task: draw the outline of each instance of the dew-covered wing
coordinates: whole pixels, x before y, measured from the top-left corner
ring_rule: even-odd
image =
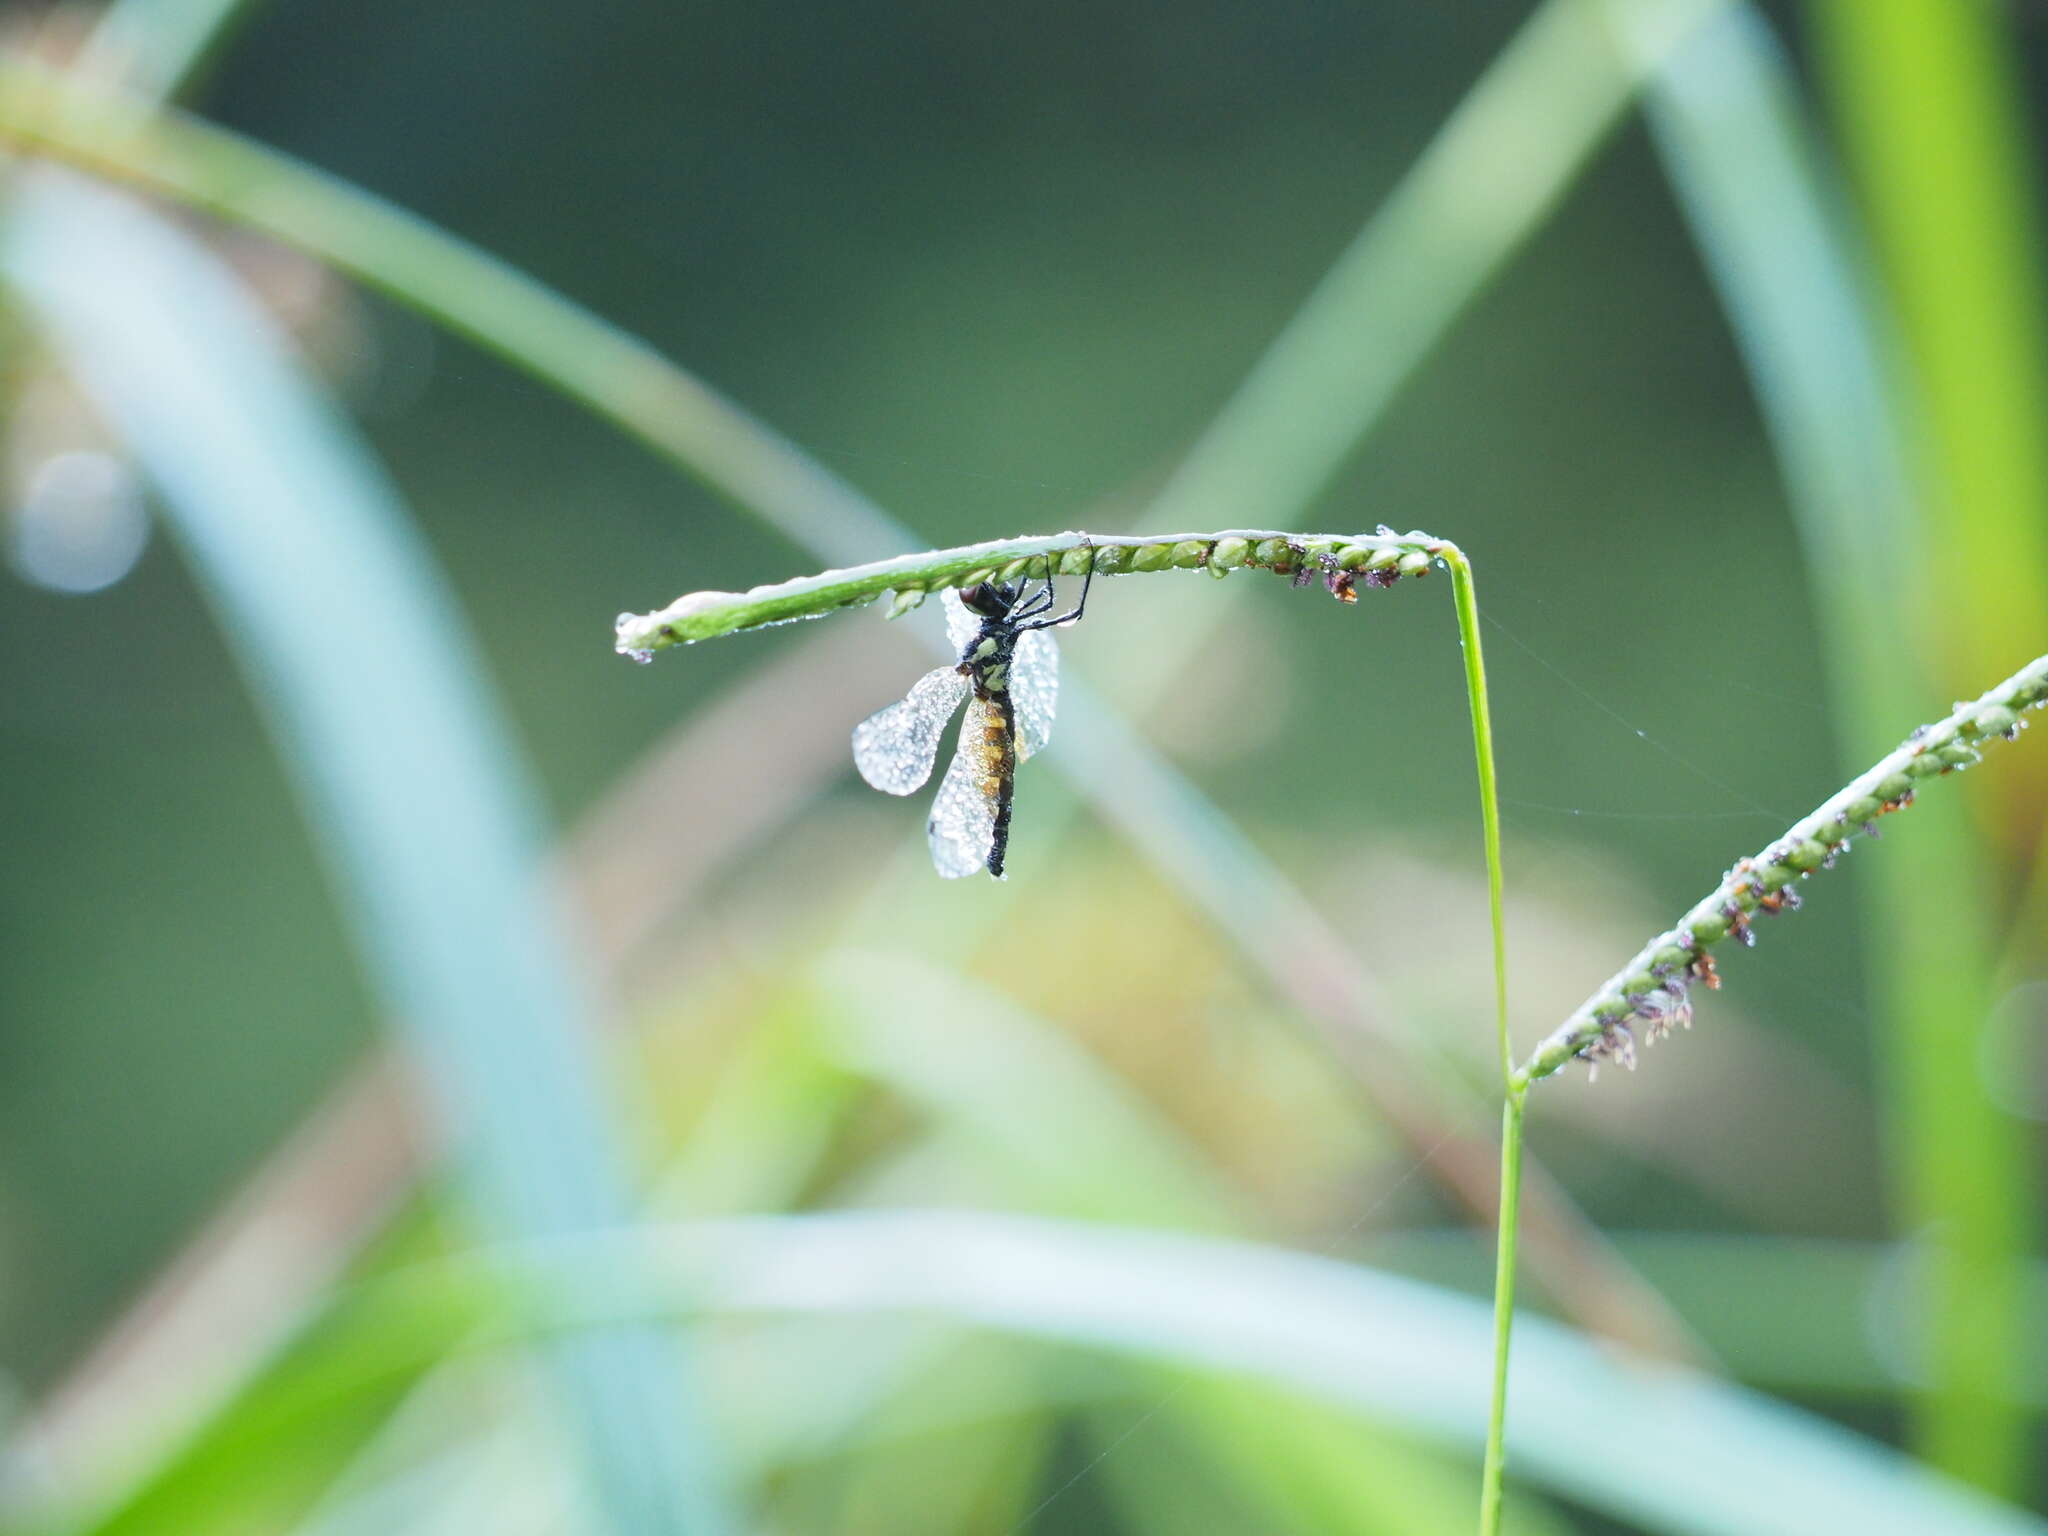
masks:
[[[853,758],[862,777],[873,787],[898,796],[913,792],[930,778],[942,731],[971,686],[968,677],[950,666],[926,673],[902,700],[875,713],[855,728],[852,738]]]
[[[1016,755],[1021,762],[1043,748],[1049,742],[1057,700],[1059,659],[1058,647],[1049,630],[1030,630],[1019,636],[1009,675],[1009,689],[1014,706],[1017,738]]]
[[[969,642],[979,635],[982,619],[966,608],[956,589],[948,588],[942,592],[941,601],[948,637],[956,655],[962,654]]]
[[[992,853],[1005,763],[1002,720],[998,711],[978,697],[970,702],[963,718],[958,748],[936,795],[928,825],[930,849],[937,872],[947,878],[963,878],[986,867]]]

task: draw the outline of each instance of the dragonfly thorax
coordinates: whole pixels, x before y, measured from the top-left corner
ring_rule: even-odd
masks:
[[[964,647],[960,667],[979,689],[985,691],[1002,691],[1008,687],[1008,676],[1018,643],[1018,631],[1004,620],[986,619],[980,630]]]

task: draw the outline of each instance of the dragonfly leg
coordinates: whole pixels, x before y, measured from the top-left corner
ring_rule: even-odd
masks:
[[[1092,581],[1093,567],[1091,559],[1090,567],[1084,578],[1082,593],[1074,608],[1067,613],[1054,618],[1031,618],[1015,627],[1021,630],[1027,630],[1054,627],[1078,620],[1082,617]],[[1051,564],[1049,560],[1044,608],[1052,606],[1052,591]],[[1034,612],[1044,612],[1043,608],[1035,608]],[[1083,546],[1092,549],[1092,543]]]
[[[1013,608],[1007,618],[1013,626],[1022,625],[1028,627],[1029,622],[1045,612],[1053,605],[1053,595],[1052,578],[1048,569],[1048,575],[1043,579],[1045,584],[1036,593]]]

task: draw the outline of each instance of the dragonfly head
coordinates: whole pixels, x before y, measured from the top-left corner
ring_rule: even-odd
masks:
[[[1020,587],[998,582],[982,582],[959,589],[959,598],[964,607],[982,618],[1006,618],[1015,605],[1020,591]]]

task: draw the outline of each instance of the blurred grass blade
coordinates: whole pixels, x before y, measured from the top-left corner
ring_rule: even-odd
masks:
[[[826,1404],[824,1442],[873,1416],[875,1379],[896,1380],[887,1349],[847,1376],[846,1362],[901,1320],[985,1326],[1068,1345],[1090,1345],[1291,1394],[1477,1455],[1484,1422],[1492,1322],[1485,1301],[1331,1260],[1223,1240],[967,1213],[875,1212],[703,1223],[573,1239],[401,1270],[348,1294],[240,1427],[245,1455],[288,1455],[379,1394],[387,1377],[439,1363],[454,1353],[551,1329],[667,1316],[707,1306],[728,1318],[788,1325],[775,1335],[751,1329],[745,1376],[765,1388],[734,1403],[747,1424],[735,1436],[761,1468],[814,1456],[821,1441],[817,1396],[794,1385],[847,1382],[848,1405]],[[1984,1499],[1876,1443],[1765,1398],[1526,1317],[1520,1321],[1510,1451],[1521,1476],[1636,1530],[1702,1536],[1801,1536],[1852,1529],[1862,1536],[2045,1536],[2048,1523]],[[1832,1267],[1800,1293],[1853,1295]],[[1721,1267],[1738,1291],[1753,1281],[1753,1267],[1733,1253]],[[1036,1394],[997,1387],[988,1407],[1028,1407]],[[814,1325],[836,1317],[855,1332],[839,1344]],[[1474,1256],[1468,1233],[1439,1245],[1465,1261]],[[1742,1305],[1765,1316],[1770,1301],[1758,1295]]]
[[[0,265],[90,394],[151,472],[303,795],[370,963],[429,1070],[456,1150],[490,1231],[536,1235],[606,1227],[625,1218],[629,1199],[583,1038],[587,1011],[536,881],[536,835],[516,752],[470,659],[474,649],[390,488],[311,386],[265,318],[201,247],[125,199],[46,172],[21,189]],[[592,1334],[557,1351],[560,1379],[609,1519],[622,1530],[698,1532],[725,1529],[696,1427],[685,1423],[685,1378],[669,1341],[642,1331]]]
[[[252,0],[113,0],[102,13],[76,66],[85,74],[106,73],[120,79],[125,88],[158,100],[173,97],[218,54],[254,7]]]
[[[1471,1517],[1470,1473],[1454,1455],[1434,1451],[1375,1424],[1362,1423],[1327,1404],[1234,1377],[1182,1374],[1160,1389],[1172,1392],[1168,1407],[1206,1463],[1229,1475],[1246,1498],[1264,1506],[1264,1519],[1253,1530],[1350,1532],[1367,1531],[1376,1536],[1436,1536],[1465,1529]],[[1517,1506],[1509,1529],[1517,1536],[1567,1536],[1573,1527],[1532,1499]],[[1125,1447],[1144,1443],[1143,1433],[1125,1442]],[[1140,1512],[1135,1502],[1128,1507],[1135,1524]],[[1171,1529],[1155,1520],[1146,1530]]]
[[[1545,0],[1464,97],[1455,112],[1278,336],[1154,502],[1147,518],[1168,526],[1224,526],[1249,518],[1292,525],[1329,485],[1359,441],[1471,302],[1548,216],[1624,114],[1662,49],[1676,45],[1723,0],[1636,0],[1647,46],[1638,51],[1617,47],[1594,0]]]
[[[1035,1209],[1097,1220],[1119,1219],[1219,1231],[1229,1224],[1230,1202],[1216,1170],[1158,1110],[1064,1032],[965,976],[942,970],[913,955],[840,953],[821,967],[830,1046],[843,1069],[873,1078],[936,1125],[951,1125],[985,1162],[997,1187],[1013,1190]],[[947,1020],[944,1031],[932,1031],[932,1020]],[[1114,1180],[1103,1180],[1104,1168],[1117,1169]]]
[[[1734,325],[1787,478],[1813,582],[1837,718],[1852,762],[1859,763],[1922,714],[1925,698],[1953,696],[1926,678],[1924,660],[1945,650],[1951,605],[1931,600],[1924,552],[1946,534],[1919,525],[1899,446],[1910,437],[1881,371],[1881,341],[1832,183],[1819,161],[1787,64],[1758,14],[1744,7],[1725,16],[1661,71],[1649,100],[1656,137]],[[1899,1216],[1930,1245],[1923,1441],[1937,1464],[2001,1493],[2023,1486],[2030,1430],[2015,1401],[2024,1322],[2020,1264],[2029,1248],[2034,1185],[2023,1131],[1988,1095],[1978,1067],[1995,961],[1996,861],[1973,833],[1961,800],[1942,796],[1869,869],[1880,937],[1870,947],[1872,1008],[1883,1022]]]
[[[1858,766],[1886,750],[1923,711],[1929,695],[1900,639],[1927,593],[1911,572],[1921,528],[1899,449],[1901,425],[1880,361],[1881,337],[1858,275],[1860,266],[1836,205],[1837,190],[1818,157],[1786,64],[1762,20],[1745,8],[1727,13],[1675,56],[1655,80],[1646,102],[1653,134],[1740,344],[1791,498],[1827,643],[1847,753]],[[2012,663],[2004,657],[1983,675],[2002,676]],[[1613,0],[1617,17],[1631,15],[1623,0]]]
[[[131,1479],[116,1507],[80,1511],[60,1501],[34,1529],[83,1536],[153,1536],[194,1530],[266,1528],[265,1512],[301,1508],[331,1489],[330,1503],[352,1504],[346,1485],[368,1476],[361,1466],[386,1422],[418,1382],[440,1370],[485,1317],[472,1298],[451,1298],[451,1308],[394,1331],[351,1330],[342,1302],[329,1292],[308,1306],[308,1315],[195,1424],[175,1451]],[[718,1075],[716,1090],[681,1154],[669,1161],[650,1204],[671,1216],[781,1208],[813,1183],[861,1100],[862,1082],[819,1053],[808,1018],[791,1003],[753,1032]],[[852,1432],[835,1414],[857,1423],[894,1378],[884,1358],[868,1356],[847,1364],[860,1375],[827,1391],[819,1381],[764,1380],[761,1370],[714,1372],[720,1387],[745,1386],[736,1397],[720,1390],[718,1451],[742,1480],[791,1437]],[[423,1199],[362,1261],[368,1273],[425,1262],[440,1252],[438,1217]],[[444,1500],[447,1490],[429,1479],[409,1485],[405,1498],[430,1504]],[[94,1458],[59,1463],[90,1468],[109,1462],[104,1444]]]
[[[2038,206],[2039,130],[2027,122],[2014,20],[1990,6],[1911,0],[1865,5],[1813,0],[1824,73],[1875,236],[1919,430],[1905,440],[1929,516],[1925,555],[1936,590],[1969,597],[1937,606],[1919,639],[1945,690],[1979,661],[2048,635],[2048,321],[2040,285],[2043,251]],[[2025,1320],[2017,1267],[2039,1238],[2031,1134],[1990,1098],[1983,1073],[1997,1027],[1988,990],[1969,1019],[1937,1013],[1929,981],[1922,979],[1920,1027],[1900,1036],[1893,1091],[1907,1121],[1901,1141],[1901,1203],[1914,1221],[1935,1225],[1936,1314],[1931,1397],[1924,1403],[1917,1435],[1932,1461],[1998,1492],[2028,1488],[2038,1447],[2034,1423],[2014,1403],[2029,1387],[2013,1343]],[[2048,766],[2031,759],[1982,800],[1974,837],[1983,861],[2035,859],[2026,921],[2006,931],[2020,965],[2039,966],[2039,917],[2048,910],[2048,865],[2038,861]],[[1989,927],[1998,883],[1986,870],[1959,914],[1984,926],[1967,948],[1929,949],[1911,964],[1988,963],[1997,942]],[[1898,919],[1914,921],[1939,899],[1925,886],[1894,903]]]
[[[567,394],[705,484],[832,561],[851,563],[910,547],[915,541],[868,500],[757,419],[644,343],[488,253],[344,181],[222,129],[112,93],[86,89],[25,61],[0,59],[0,139],[49,154],[255,228],[335,266]]]
[[[1938,657],[1945,679],[1976,675],[2048,630],[2048,332],[2040,283],[2044,253],[2037,210],[2039,130],[2027,121],[2013,19],[1994,6],[1941,0],[1812,0],[1825,82],[1830,85],[1910,370],[1906,388],[1919,413],[1918,431],[1906,438],[1937,536],[1928,553],[1938,588],[1969,593],[1969,601],[1943,610]],[[2048,769],[2030,765],[2024,779],[2036,801],[2048,781]]]
[[[978,1215],[915,1213],[771,1219],[712,1227],[699,1263],[682,1266],[684,1294],[703,1286],[720,1309],[849,1313],[934,1310],[999,1328],[1255,1377],[1477,1450],[1484,1421],[1492,1322],[1485,1304],[1351,1266],[1242,1244]],[[1754,1536],[1856,1530],[1861,1536],[2043,1532],[2048,1524],[1982,1499],[1878,1445],[1781,1405],[1684,1370],[1646,1365],[1534,1320],[1520,1337],[1510,1441],[1516,1468],[1552,1490],[1647,1530]]]
[[[1921,1370],[1915,1320],[1924,1309],[1919,1292],[1926,1278],[1922,1252],[1908,1245],[1685,1232],[1613,1233],[1614,1242],[1700,1333],[1719,1365],[1737,1380],[1791,1397],[1871,1404],[1894,1395]],[[1362,1244],[1365,1258],[1380,1267],[1468,1293],[1486,1284],[1486,1269],[1467,1229],[1447,1228],[1373,1232]],[[2029,1336],[2021,1370],[2031,1408],[2048,1408],[2048,1266],[2036,1261],[2027,1269]]]
[[[727,1316],[842,1317],[857,1328],[894,1314],[931,1316],[1258,1381],[1477,1453],[1486,1419],[1492,1317],[1485,1302],[1332,1260],[1236,1242],[1107,1226],[960,1212],[874,1212],[737,1220],[563,1241],[400,1274],[361,1294],[358,1326],[403,1331],[403,1318],[450,1314],[456,1298],[496,1297],[504,1326],[518,1332],[643,1316],[701,1304]],[[1705,1536],[1803,1536],[1844,1530],[1867,1536],[2044,1536],[2048,1523],[1990,1500],[1878,1444],[1799,1411],[1686,1369],[1655,1365],[1534,1318],[1520,1331],[1510,1443],[1514,1466],[1534,1482],[1637,1530]]]

